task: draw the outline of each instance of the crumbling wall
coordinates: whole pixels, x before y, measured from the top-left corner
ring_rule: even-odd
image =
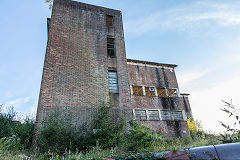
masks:
[[[154,87],[155,89],[160,88],[170,89],[173,88],[179,91],[176,77],[174,67],[159,66],[150,64],[144,64],[136,60],[135,64],[130,59],[128,62],[129,82],[130,86],[135,86]],[[178,92],[178,95],[171,97],[159,97],[157,93],[155,96],[137,95],[131,94],[131,108],[133,109],[154,110],[154,109],[158,110],[177,111],[181,110],[182,111],[186,110],[183,99]],[[157,132],[161,132],[165,135],[169,137],[181,137],[185,136],[189,134],[188,128],[186,120],[186,117],[183,118],[185,119],[176,121],[177,120],[141,120],[140,123],[144,124],[149,128]],[[185,111],[184,114],[185,116]]]

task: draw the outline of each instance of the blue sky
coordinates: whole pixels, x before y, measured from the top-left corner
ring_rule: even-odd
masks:
[[[81,0],[81,2],[122,10],[125,35],[126,50],[128,58],[158,62],[163,63],[173,63],[179,66],[176,71],[181,92],[185,92],[190,93],[190,101],[195,118],[202,121],[203,125],[206,130],[219,131],[223,130],[217,120],[227,120],[226,115],[218,109],[223,106],[221,100],[229,101],[232,97],[234,105],[240,106],[240,84],[240,1],[232,0],[134,0]],[[44,0],[10,0],[0,0],[0,13],[0,42],[1,46],[0,53],[0,104],[11,105],[15,106],[16,110],[22,114],[27,114],[36,112],[38,98],[47,39],[47,33],[46,20],[52,13],[44,3]]]

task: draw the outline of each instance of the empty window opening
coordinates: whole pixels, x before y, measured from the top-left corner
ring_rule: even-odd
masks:
[[[113,16],[109,15],[106,15],[106,24],[108,27],[112,27],[113,25]]]
[[[143,96],[143,91],[142,86],[132,86],[133,90],[133,95]]]
[[[137,120],[147,120],[146,111],[147,110],[135,110],[136,121]]]
[[[118,93],[119,92],[118,89],[118,83],[117,72],[115,71],[108,71],[108,78],[109,92],[112,93]]]
[[[107,52],[109,57],[115,57],[115,39],[113,38],[107,37]]]
[[[153,87],[145,87],[145,90],[146,96],[155,96],[155,88]]]
[[[166,98],[167,97],[166,90],[165,88],[157,88],[157,92],[159,97],[163,97]]]
[[[168,89],[168,93],[169,97],[177,97],[177,90],[175,89]]]
[[[159,115],[159,111],[157,110],[148,110],[149,121],[150,120],[160,120]]]

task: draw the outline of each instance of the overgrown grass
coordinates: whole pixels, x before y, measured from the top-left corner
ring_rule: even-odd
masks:
[[[119,116],[116,118],[110,113],[111,107],[108,105],[103,105],[96,116],[92,123],[91,122],[90,130],[83,127],[79,128],[72,125],[72,115],[62,115],[58,112],[54,112],[47,117],[43,123],[43,127],[38,137],[38,150],[33,151],[30,147],[31,146],[33,131],[33,120],[26,119],[23,123],[16,123],[13,117],[13,111],[6,113],[0,112],[0,116],[3,120],[0,125],[5,127],[1,128],[1,133],[5,133],[0,142],[0,159],[13,160],[22,160],[26,159],[39,160],[52,159],[57,160],[61,159],[70,160],[93,159],[99,159],[115,157],[117,159],[122,160],[126,158],[134,159],[149,159],[149,158],[153,152],[169,151],[195,147],[220,144],[220,137],[215,135],[202,133],[187,137],[183,139],[168,139],[160,134],[154,133],[143,125],[139,124],[134,121],[130,121],[131,129],[126,132],[126,123],[123,117]],[[98,129],[97,132],[93,133],[93,129]]]

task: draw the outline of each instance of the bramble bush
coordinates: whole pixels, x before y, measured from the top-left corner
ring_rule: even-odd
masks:
[[[73,114],[69,113],[59,112],[61,111],[56,110],[50,113],[44,120],[42,124],[42,127],[37,139],[38,147],[39,151],[42,153],[49,151],[56,153],[62,154],[67,150],[74,151],[78,150],[80,151],[84,151],[88,150],[97,145],[104,149],[108,148],[115,147],[121,143],[122,143],[125,131],[125,119],[119,113],[118,117],[114,116],[111,112],[112,108],[110,104],[100,105],[98,112],[93,116],[95,117],[90,125],[90,129],[84,125],[80,127],[76,127],[73,122],[74,121]],[[93,130],[97,130],[94,134]]]
[[[22,122],[16,120],[16,117],[17,113],[15,112],[13,107],[6,107],[2,105],[0,107],[0,136],[2,145],[5,146],[5,149],[9,149],[14,148],[14,150],[19,149],[19,150],[24,149],[30,149],[32,145],[32,141],[34,132],[34,120],[29,117],[25,117]],[[4,112],[3,110],[5,109],[6,111]]]

